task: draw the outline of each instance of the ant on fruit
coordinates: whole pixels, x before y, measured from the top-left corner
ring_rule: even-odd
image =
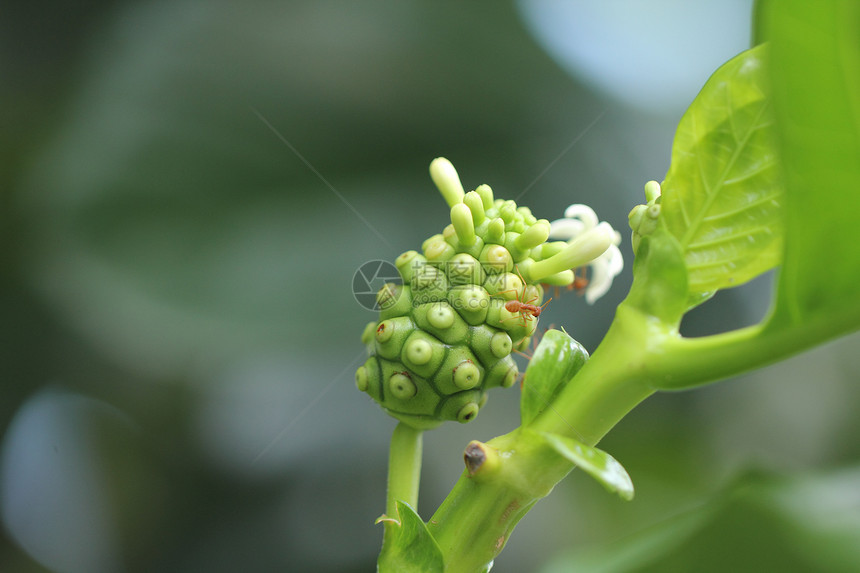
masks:
[[[501,291],[499,294],[512,291],[516,294],[516,298],[505,303],[504,308],[509,312],[513,314],[519,313],[522,319],[522,326],[526,327],[526,321],[533,317],[538,318],[545,307],[552,299],[547,300],[543,305],[539,306],[530,303],[537,301],[537,296],[524,303],[522,299],[525,295],[527,284],[517,268],[517,273],[523,284],[523,287],[521,295],[516,289],[509,289],[505,291]]]

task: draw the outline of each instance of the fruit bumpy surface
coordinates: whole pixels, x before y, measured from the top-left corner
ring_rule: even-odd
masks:
[[[517,381],[518,369],[510,353],[527,347],[538,323],[537,317],[505,309],[505,303],[512,300],[539,306],[544,298],[540,282],[563,286],[573,282],[573,273],[566,269],[547,275],[547,260],[567,248],[566,242],[547,242],[549,222],[536,219],[527,207],[516,206],[515,201],[496,199],[486,184],[465,195],[454,172],[456,190],[449,192],[436,181],[451,208],[451,225],[424,242],[421,252],[411,250],[400,255],[395,262],[403,284],[388,283],[378,292],[379,320],[368,324],[362,337],[370,358],[356,371],[356,386],[380,404],[391,416],[418,429],[429,429],[446,420],[472,421],[486,401],[488,388],[511,386]],[[542,276],[538,276],[533,266],[543,260]]]

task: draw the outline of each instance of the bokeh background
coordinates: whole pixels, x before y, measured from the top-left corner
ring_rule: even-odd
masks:
[[[750,0],[439,2],[108,0],[74,3],[44,0],[3,4],[0,15],[0,431],[0,571],[81,573],[170,571],[343,572],[373,570],[382,530],[372,522],[384,509],[387,440],[395,424],[354,387],[353,373],[364,357],[359,335],[373,314],[357,304],[351,291],[353,273],[366,260],[391,260],[444,227],[448,211],[426,174],[432,157],[451,158],[468,189],[488,182],[499,197],[518,197],[540,217],[557,218],[569,203],[586,202],[627,237],[626,213],[643,200],[642,185],[666,174],[675,124],[711,71],[750,44]],[[576,472],[521,522],[493,571],[860,571],[860,338],[852,335],[780,364],[699,391],[653,396],[624,420],[601,444],[627,467],[637,487],[637,499],[625,504]],[[470,439],[486,440],[518,425],[518,389],[498,390],[473,424],[445,426],[426,435],[420,514],[429,517],[462,471],[461,450]],[[593,351],[630,283],[631,246],[624,240],[625,270],[606,297],[591,308],[572,293],[551,302],[541,325],[560,324]],[[767,312],[771,277],[721,294],[686,318],[682,330],[692,336],[755,323]]]

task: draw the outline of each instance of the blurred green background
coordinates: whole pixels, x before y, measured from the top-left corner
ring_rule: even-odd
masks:
[[[355,302],[351,290],[353,273],[366,260],[391,260],[443,228],[448,212],[426,173],[430,161],[441,154],[452,160],[468,190],[482,183],[553,220],[571,203],[586,202],[627,237],[626,213],[643,198],[642,185],[666,174],[673,131],[686,106],[714,68],[749,45],[750,1],[472,2],[129,2],[108,0],[74,4],[52,1],[7,3],[0,12],[0,302],[2,306],[0,499],[3,527],[0,572],[298,571],[372,571],[380,542],[388,437],[395,424],[354,387],[353,374],[364,354],[358,336],[374,315]],[[860,370],[859,337],[851,336],[759,372],[698,391],[654,396],[632,413],[601,444],[629,470],[638,491],[634,502],[622,503],[576,472],[520,524],[493,571],[860,571]],[[518,389],[496,391],[475,423],[442,427],[426,436],[420,514],[429,517],[461,473],[464,444],[507,432],[518,424]],[[631,247],[624,240],[625,270],[606,297],[591,308],[572,293],[552,301],[541,325],[560,324],[592,351],[630,283]],[[706,334],[757,322],[767,310],[771,278],[722,293],[685,319],[685,334]]]

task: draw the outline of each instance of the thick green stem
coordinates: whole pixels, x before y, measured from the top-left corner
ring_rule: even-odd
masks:
[[[753,326],[721,334],[696,338],[670,337],[663,341],[661,351],[650,358],[648,365],[655,388],[666,390],[684,389],[712,382],[770,364],[838,336],[855,330],[860,322],[860,313],[848,311],[836,316],[811,317],[800,323],[777,322]]]
[[[398,519],[396,504],[398,500],[407,503],[417,511],[423,444],[423,431],[415,429],[401,421],[395,428],[392,437],[390,447],[386,512],[387,518]],[[395,525],[388,521],[384,521],[385,530],[383,544],[388,540]]]
[[[446,572],[479,571],[500,552],[518,521],[574,467],[543,442],[535,442],[527,432],[516,431],[485,444],[499,454],[483,476],[481,472],[464,473],[452,491],[427,524],[443,553]],[[610,330],[598,349],[578,374],[561,392],[551,406],[535,419],[529,429],[569,436],[593,445],[627,413],[653,391],[646,380],[645,358],[661,340],[672,335],[671,329],[635,310],[622,305]]]

